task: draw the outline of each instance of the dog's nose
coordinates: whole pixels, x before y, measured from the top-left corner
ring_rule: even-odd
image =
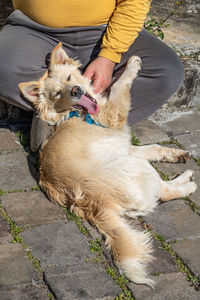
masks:
[[[81,88],[80,86],[74,86],[71,91],[70,94],[70,95],[79,99],[81,98],[81,97],[84,93],[84,92]]]

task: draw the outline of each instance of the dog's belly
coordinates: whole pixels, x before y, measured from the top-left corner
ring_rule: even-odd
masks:
[[[130,145],[128,140],[122,139],[118,136],[92,143],[89,147],[89,149],[93,154],[92,156],[93,164],[98,172],[102,174],[102,180],[105,180],[115,187],[121,189],[131,199],[130,203],[130,207],[126,206],[128,210],[133,208],[137,211],[152,211],[161,195],[161,179],[156,171],[146,159],[139,158],[129,154],[128,150]]]

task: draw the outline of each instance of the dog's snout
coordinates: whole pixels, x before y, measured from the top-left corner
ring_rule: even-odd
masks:
[[[72,96],[80,99],[81,97],[84,93],[84,92],[80,86],[74,86],[71,91],[70,94]]]

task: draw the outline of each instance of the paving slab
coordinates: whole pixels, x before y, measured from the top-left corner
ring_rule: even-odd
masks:
[[[159,127],[167,132],[172,134],[174,136],[180,134],[194,132],[198,132],[200,129],[200,112],[197,112],[189,111],[184,113],[180,112],[180,114],[177,112],[174,113],[174,120],[173,117],[171,120],[159,123]],[[171,114],[171,118],[173,115],[173,114]]]
[[[2,203],[8,214],[16,223],[19,227],[26,228],[45,224],[56,221],[62,220],[66,220],[66,216],[62,208],[50,202],[41,191],[33,191],[29,192],[19,192],[7,194],[2,196],[1,199]]]
[[[191,133],[178,135],[174,135],[174,139],[178,141],[179,144],[183,145],[185,149],[189,150],[193,157],[199,159],[200,157],[200,119],[199,121],[199,132],[195,133]]]
[[[45,281],[51,288],[51,289],[58,300],[66,299],[74,300],[78,300],[82,299],[86,300],[105,299],[113,299],[122,292],[122,291],[112,279],[104,272],[100,266],[96,264],[80,262],[80,264],[62,267],[63,266],[47,268],[44,273]]]
[[[11,190],[18,190],[32,187],[36,185],[36,181],[32,175],[32,174],[35,175],[35,173],[32,166],[28,164],[27,156],[24,151],[21,151],[17,152],[0,154],[0,190],[6,191]]]
[[[40,288],[29,286],[20,286],[16,288],[8,291],[0,291],[0,299],[3,300],[48,300],[50,299],[42,288]]]
[[[28,258],[25,253],[20,244],[11,243],[11,240],[4,239],[0,247],[0,275],[1,273],[0,280],[0,290],[7,290],[22,284],[31,284],[34,279],[35,282],[39,281],[38,275],[33,265]]]
[[[0,128],[0,152],[5,151],[13,150],[17,149],[21,149],[23,148],[19,142],[19,141],[16,135],[8,129],[6,128]]]
[[[192,201],[199,207],[200,207],[200,172],[195,172],[195,180],[194,180],[197,185],[197,189],[195,193],[190,195],[189,198]]]
[[[29,230],[24,231],[20,236],[23,238],[25,244],[29,246],[33,254],[33,256],[40,260],[41,268],[53,265],[57,266],[61,265],[72,264],[78,264],[88,258],[89,252],[89,247],[87,242],[85,238],[82,233],[78,230],[77,226],[74,222],[60,221],[62,222],[53,223],[46,225],[39,226]]]
[[[164,237],[166,241],[170,241],[181,240],[185,238],[193,239],[200,238],[200,230],[199,232],[200,224],[200,220],[199,215],[192,211],[190,207],[183,202],[185,201],[179,200],[175,200],[170,202],[160,204],[153,213],[145,217],[148,224],[150,224],[153,229],[153,231],[160,235]]]
[[[172,244],[172,249],[177,253],[179,257],[181,257],[184,262],[190,269],[194,274],[200,278],[200,258],[199,260],[200,252],[200,239],[195,239],[197,240],[187,240]]]
[[[134,295],[136,300],[191,300],[199,300],[200,298],[200,292],[195,291],[194,287],[191,286],[191,283],[188,282],[182,273],[172,273],[168,274],[162,274],[158,276],[155,276],[154,278],[156,285],[155,284],[155,289],[152,289],[146,286],[141,286],[131,283],[129,283],[129,287]]]
[[[0,240],[1,242],[1,238],[4,237],[9,236],[10,233],[9,228],[8,222],[0,215]]]
[[[167,134],[162,131],[156,124],[149,120],[146,120],[139,122],[131,126],[131,132],[139,139],[140,143],[140,145],[150,144],[159,143],[165,142],[170,140],[170,139]]]
[[[155,240],[153,242],[153,254],[154,260],[150,263],[148,267],[149,273],[153,275],[157,273],[162,273],[164,274],[174,272],[176,271],[176,266],[174,258],[170,255],[169,255],[167,251],[164,250],[162,245],[159,241]]]

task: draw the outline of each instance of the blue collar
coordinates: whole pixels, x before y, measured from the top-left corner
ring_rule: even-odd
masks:
[[[104,126],[94,121],[91,117],[89,113],[87,113],[85,117],[85,121],[90,124],[96,125],[97,126],[104,127]],[[81,117],[79,113],[79,111],[75,110],[77,111],[72,111],[68,114],[70,115],[65,116],[64,119],[65,120],[67,120],[75,116],[77,117]]]

